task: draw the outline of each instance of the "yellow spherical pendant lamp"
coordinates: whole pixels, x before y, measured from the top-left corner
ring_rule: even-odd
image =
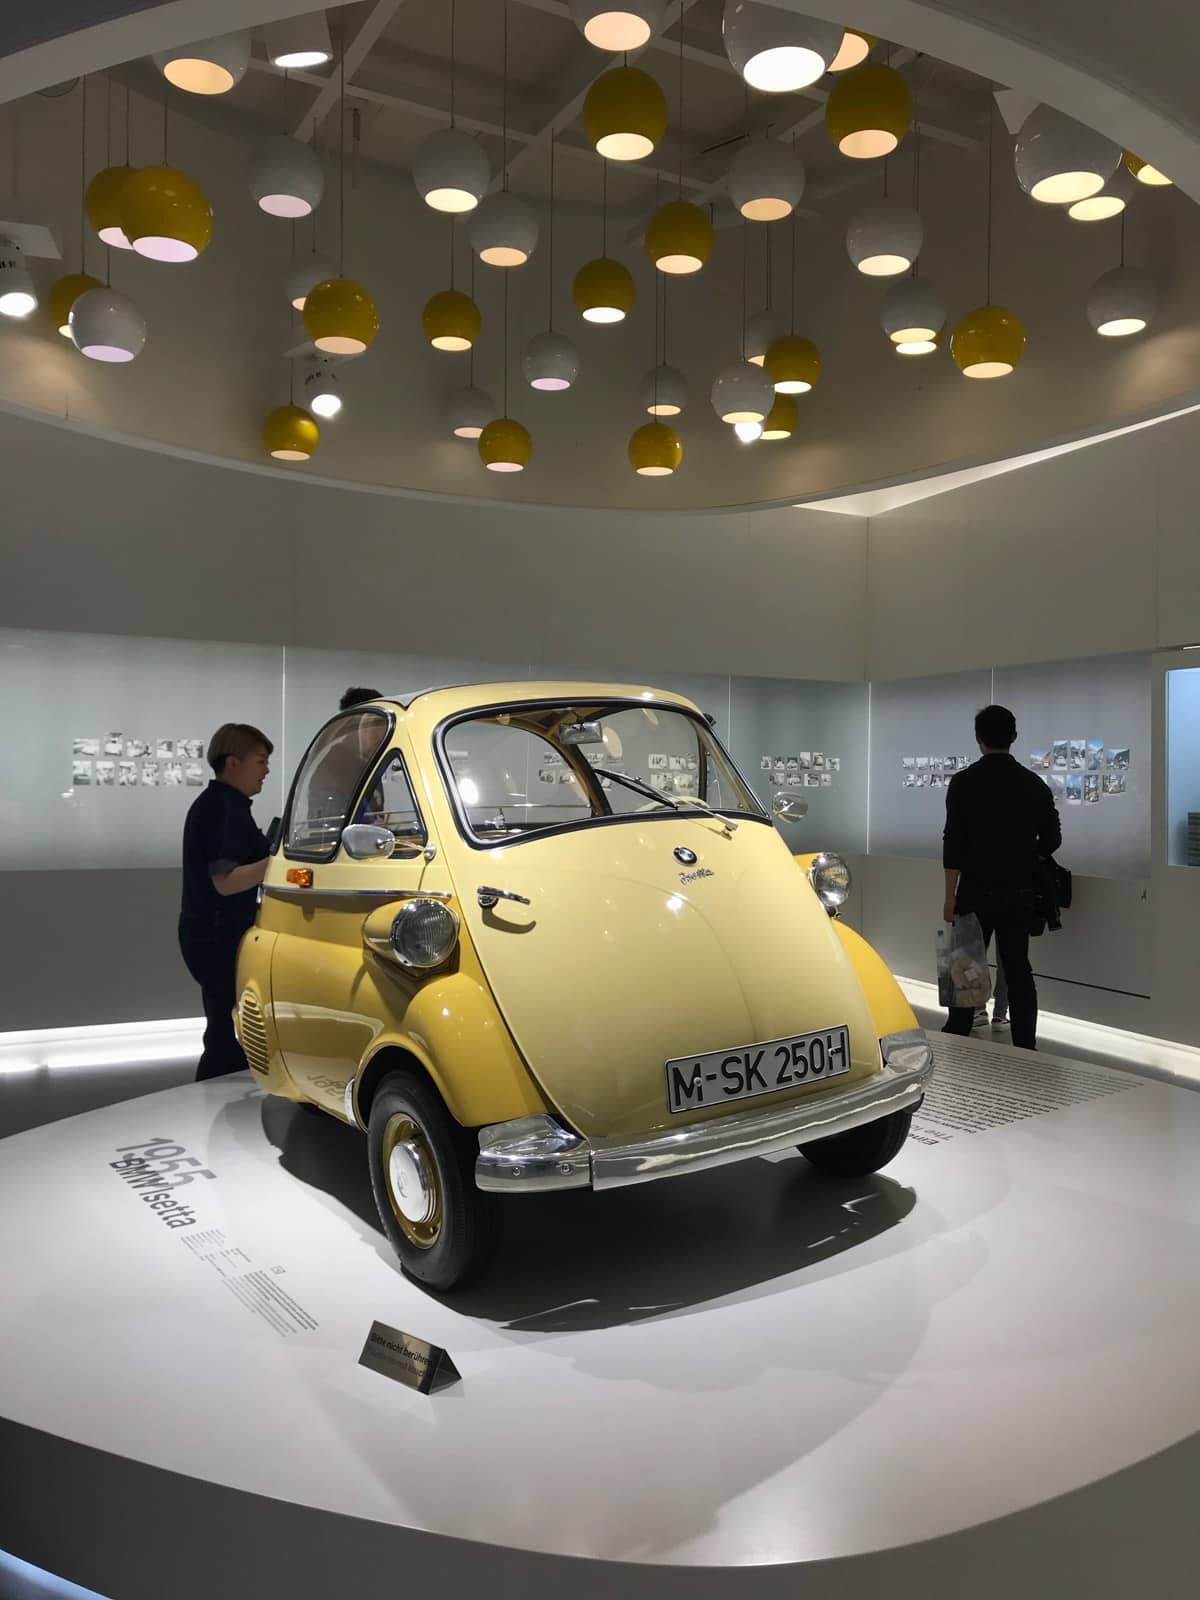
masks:
[[[266,449],[274,459],[291,462],[308,460],[318,448],[320,434],[318,425],[309,412],[295,405],[285,405],[274,408],[265,418],[263,426],[263,438]]]
[[[763,365],[774,386],[776,394],[792,395],[809,392],[820,378],[821,360],[816,346],[807,338],[789,333],[774,341],[767,350]]]
[[[640,426],[631,436],[628,447],[628,458],[635,471],[642,476],[660,477],[673,474],[681,463],[683,452],[682,442],[677,432],[665,423],[654,422]]]
[[[496,472],[521,472],[528,464],[532,455],[532,439],[527,429],[514,419],[503,416],[490,421],[483,429],[478,439],[479,454],[486,468]]]
[[[602,324],[619,322],[627,315],[635,301],[635,285],[631,274],[622,264],[610,258],[600,257],[584,265],[575,276],[573,294],[577,309],[585,320]]]
[[[469,296],[461,291],[451,289],[437,293],[426,303],[422,315],[422,325],[426,337],[435,349],[459,352],[470,349],[478,338],[481,330],[481,316],[478,306]]]
[[[954,361],[966,377],[985,380],[1005,376],[1011,373],[1023,355],[1026,339],[1023,323],[1011,310],[988,303],[967,313],[956,326],[951,341],[951,351]]]
[[[604,73],[594,81],[587,93],[583,108],[583,123],[588,138],[598,152],[607,159],[625,161],[643,159],[651,153],[664,136],[667,125],[667,104],[662,90],[654,78],[640,69],[623,66]]]
[[[1147,186],[1171,186],[1173,181],[1158,169],[1126,149],[1123,153],[1125,165],[1138,182]]]
[[[88,220],[102,241],[113,248],[129,250],[132,246],[121,225],[119,210],[119,198],[126,182],[133,174],[134,169],[128,165],[108,166],[95,174],[88,184],[85,193],[85,209]]]
[[[798,423],[799,413],[798,404],[791,393],[777,393],[773,406],[764,421],[761,437],[764,441],[776,441],[791,437]]]
[[[205,193],[195,181],[179,170],[166,166],[141,168],[132,173],[120,190],[118,208],[120,224],[133,249],[149,259],[170,263],[180,263],[193,260],[205,249],[211,238],[213,214]]]
[[[659,271],[675,275],[689,274],[700,270],[711,255],[714,235],[711,217],[699,207],[686,201],[674,201],[660,208],[651,219],[645,231],[645,249]]]
[[[826,125],[831,138],[841,153],[853,159],[871,159],[889,155],[912,126],[912,95],[906,80],[891,66],[869,63],[854,69],[837,81],[826,103]]]
[[[61,278],[52,286],[47,299],[47,307],[53,323],[60,335],[70,339],[71,335],[69,320],[71,308],[80,295],[102,286],[99,280],[89,274],[81,272],[67,275]]]
[[[303,315],[305,329],[316,348],[329,354],[354,355],[362,353],[373,341],[379,329],[378,308],[369,292],[355,281],[337,276],[319,283],[309,290],[305,300]]]

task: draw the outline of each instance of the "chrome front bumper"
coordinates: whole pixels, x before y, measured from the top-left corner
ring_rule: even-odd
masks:
[[[905,1032],[882,1040],[885,1064],[878,1073],[843,1089],[818,1089],[800,1099],[763,1110],[743,1110],[681,1127],[657,1129],[635,1140],[589,1140],[564,1127],[549,1115],[535,1115],[480,1129],[475,1175],[478,1188],[494,1192],[539,1192],[577,1188],[610,1189],[710,1169],[843,1133],[919,1103],[934,1066],[931,1048],[923,1032]]]

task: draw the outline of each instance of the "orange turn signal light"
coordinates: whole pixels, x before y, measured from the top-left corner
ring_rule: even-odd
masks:
[[[294,868],[287,869],[286,877],[287,883],[303,888],[312,888],[314,879],[313,869],[309,868]]]

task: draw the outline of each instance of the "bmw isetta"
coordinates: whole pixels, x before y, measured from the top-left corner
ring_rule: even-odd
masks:
[[[499,1197],[656,1182],[796,1146],[821,1171],[850,1177],[878,1171],[900,1151],[933,1064],[929,1045],[883,960],[834,914],[849,890],[848,870],[837,856],[794,857],[697,707],[681,696],[648,688],[552,682],[462,686],[380,699],[335,716],[320,730],[298,767],[266,875],[259,913],[239,952],[236,1024],[253,1075],[267,1092],[316,1107],[365,1131],[371,1180],[382,1224],[408,1275],[439,1292],[463,1287],[486,1267],[495,1239]],[[795,821],[803,805],[781,796],[777,820]]]

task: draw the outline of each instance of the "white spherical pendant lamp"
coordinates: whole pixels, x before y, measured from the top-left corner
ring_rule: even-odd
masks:
[[[314,415],[323,420],[333,419],[341,413],[344,403],[340,382],[335,371],[327,360],[311,361],[305,369],[302,380],[302,395],[306,408]]]
[[[82,354],[92,360],[115,364],[126,363],[135,359],[144,347],[147,332],[145,320],[131,300],[109,287],[100,287],[81,294],[72,304],[69,315],[70,337]]]
[[[471,215],[467,227],[471,247],[483,262],[492,266],[507,268],[523,265],[533,253],[538,241],[538,220],[532,207],[523,199],[507,191],[501,191],[485,197]]]
[[[418,149],[413,164],[414,182],[423,200],[434,210],[453,214],[471,211],[478,206],[488,187],[490,171],[487,155],[476,138],[456,128],[446,128],[433,133]]]
[[[688,399],[688,384],[685,376],[675,368],[667,364],[663,364],[649,371],[643,379],[639,390],[639,403],[642,410],[654,417],[666,417],[679,415],[686,407]]]
[[[311,214],[321,200],[324,190],[324,172],[321,162],[311,147],[291,137],[281,135],[269,138],[260,146],[250,172],[250,191],[258,207],[269,215],[287,219],[297,219]]]
[[[1104,220],[1120,214],[1124,211],[1137,190],[1137,183],[1125,163],[1121,162],[1096,194],[1074,202],[1068,208],[1068,215],[1073,220],[1086,222]]]
[[[804,165],[791,147],[772,138],[743,146],[732,162],[727,181],[731,200],[741,215],[750,221],[769,222],[780,220],[791,214],[803,195],[806,175]]]
[[[744,341],[744,354],[747,360],[760,368],[764,365],[766,353],[772,344],[786,332],[785,319],[772,309],[766,308],[754,314],[748,319]]]
[[[726,423],[762,423],[770,411],[774,400],[774,388],[770,377],[760,368],[746,361],[742,361],[725,368],[714,381],[711,392],[711,403],[718,417]]]
[[[14,239],[0,239],[0,314],[15,320],[22,319],[32,314],[39,303],[32,277],[24,263],[24,252]]]
[[[268,56],[273,65],[282,70],[302,70],[323,64],[332,59],[332,48],[328,23],[324,11],[318,11],[267,24],[263,30]]]
[[[453,436],[463,440],[478,440],[485,427],[498,416],[497,408],[490,394],[480,388],[469,386],[454,391],[448,398],[445,409],[446,424]]]
[[[285,277],[285,293],[290,304],[297,310],[303,310],[308,293],[319,283],[336,278],[338,274],[336,264],[318,252],[312,251],[294,257]]]
[[[250,32],[242,30],[204,39],[168,50],[155,52],[153,59],[160,70],[172,85],[189,93],[208,96],[226,93],[237,85],[248,68],[251,51]]]
[[[1149,276],[1135,268],[1122,265],[1104,274],[1094,282],[1087,297],[1086,315],[1093,329],[1101,336],[1113,338],[1127,337],[1142,332],[1153,319],[1157,304],[1157,287]]]
[[[923,242],[923,224],[919,213],[911,207],[886,201],[865,208],[855,216],[848,225],[846,238],[848,255],[860,273],[876,277],[894,276],[908,270],[917,259]]]
[[[1014,166],[1021,188],[1037,201],[1049,204],[1070,204],[1100,192],[1122,158],[1121,147],[1090,128],[1048,106],[1039,105],[1022,125],[1014,143]]]
[[[577,349],[566,336],[548,329],[530,339],[523,358],[523,371],[527,381],[532,388],[543,391],[561,391],[571,387],[579,376],[579,358]]]
[[[946,322],[946,308],[943,298],[935,286],[923,280],[904,278],[890,286],[884,297],[881,309],[881,325],[898,354],[913,355],[931,354],[935,349]]]
[[[723,42],[731,64],[751,87],[767,92],[789,92],[807,87],[823,76],[841,49],[844,31],[842,26],[748,0],[725,0],[722,25]]]
[[[594,47],[617,54],[642,48],[654,34],[661,32],[666,18],[666,0],[601,0],[569,0],[569,9],[572,21]]]
[[[732,430],[740,443],[745,444],[756,442],[764,436],[765,419],[761,421],[740,421],[732,424]]]

